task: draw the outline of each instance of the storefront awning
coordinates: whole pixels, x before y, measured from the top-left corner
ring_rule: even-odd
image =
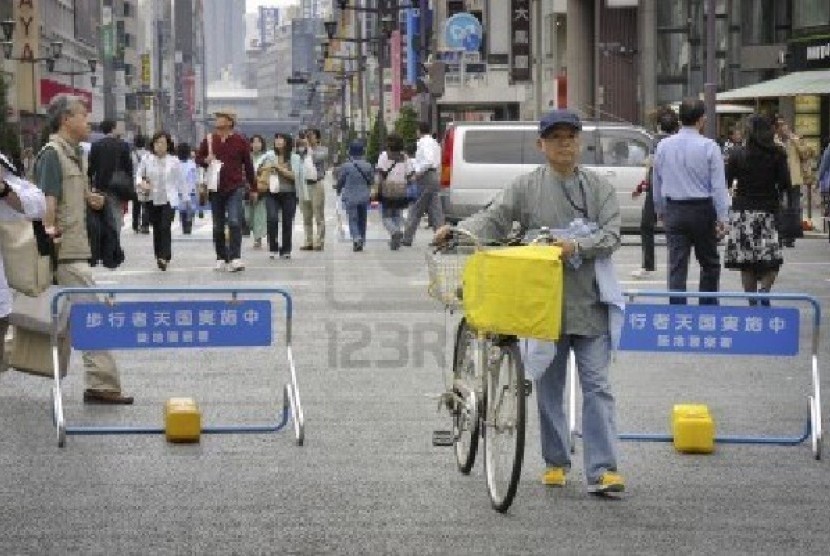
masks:
[[[751,100],[762,98],[784,97],[800,95],[813,95],[830,94],[830,70],[809,71],[795,72],[775,79],[717,94],[717,101]]]

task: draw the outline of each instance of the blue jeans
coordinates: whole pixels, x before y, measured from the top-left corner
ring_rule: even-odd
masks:
[[[537,399],[539,411],[542,455],[548,466],[570,468],[569,430],[563,404],[569,352],[574,350],[577,369],[583,396],[582,427],[585,475],[589,484],[596,483],[604,471],[616,471],[617,467],[615,404],[608,379],[608,372],[610,360],[610,339],[608,335],[593,337],[565,335],[557,342],[557,354],[545,373],[537,382]]]
[[[366,236],[368,203],[361,203],[357,204],[350,204],[345,206],[348,216],[350,236],[353,242],[365,242]]]
[[[243,186],[229,193],[214,192],[210,194],[210,200],[213,222],[213,237],[217,260],[223,260],[227,262],[241,258],[241,225],[244,219],[243,202],[246,188]],[[226,240],[225,230],[226,224],[229,230],[229,244]]]
[[[402,210],[400,209],[382,207],[381,211],[382,221],[385,228],[390,234],[390,236],[395,233],[402,233],[404,222],[402,216]]]

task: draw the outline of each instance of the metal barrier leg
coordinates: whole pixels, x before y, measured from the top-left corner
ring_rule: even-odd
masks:
[[[810,398],[811,410],[811,420],[812,442],[813,454],[816,460],[821,460],[822,427],[820,383],[817,354],[812,354],[812,377],[813,393]]]
[[[66,442],[66,425],[62,403],[62,395],[60,371],[59,351],[55,335],[53,333],[51,342],[54,385],[52,390],[53,406],[53,421],[56,428],[56,436],[58,447],[64,447]]]
[[[576,440],[579,435],[576,428],[576,385],[577,379],[575,353],[571,350],[569,354],[567,367],[568,395],[568,422],[570,437],[570,450],[572,454],[575,453],[575,448]]]
[[[297,381],[296,372],[292,350],[290,344],[287,348],[287,352],[291,381],[287,390],[289,396],[289,400],[292,406],[292,414],[294,423],[295,435],[298,446],[302,446],[304,442],[304,417]]]

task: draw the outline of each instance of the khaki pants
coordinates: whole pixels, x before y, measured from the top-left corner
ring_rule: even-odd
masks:
[[[83,359],[86,370],[85,375],[86,388],[91,389],[117,392],[121,392],[120,380],[115,362],[111,354],[106,351],[83,352]],[[90,287],[95,285],[87,263],[59,263],[56,276],[58,285],[66,287]],[[98,302],[96,296],[74,295],[71,300],[82,302]]]
[[[324,212],[325,200],[325,193],[323,181],[313,184],[308,184],[308,188],[311,200],[301,200],[300,204],[303,218],[304,230],[305,233],[304,246],[322,247],[324,245],[325,233],[325,216]],[[317,233],[315,238],[314,231],[314,221],[317,225]]]

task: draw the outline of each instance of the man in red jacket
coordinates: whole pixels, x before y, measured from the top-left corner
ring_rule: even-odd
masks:
[[[241,256],[241,226],[244,218],[243,203],[246,193],[252,201],[256,201],[255,175],[249,145],[245,138],[234,131],[237,116],[231,111],[215,112],[215,130],[201,142],[196,158],[196,164],[206,168],[213,160],[219,160],[222,164],[219,179],[218,191],[210,193],[210,201],[213,218],[213,236],[217,258],[216,271],[227,269],[232,272],[237,272],[245,269]],[[229,244],[226,238],[225,230],[226,224],[229,230]],[[207,146],[211,140],[211,148]]]

